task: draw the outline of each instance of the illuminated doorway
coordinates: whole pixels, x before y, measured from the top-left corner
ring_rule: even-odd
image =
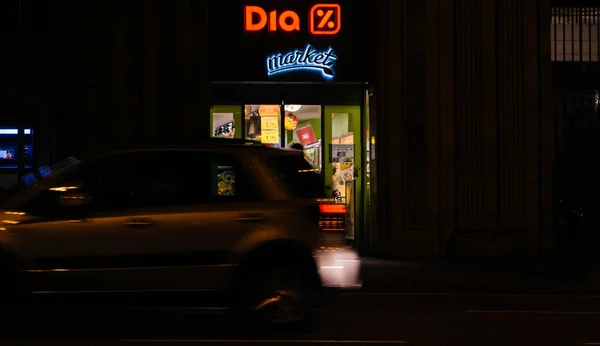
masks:
[[[286,104],[281,107],[282,111],[282,117],[280,121],[283,132],[281,136],[281,147],[291,148],[301,145],[308,162],[324,176],[326,196],[331,198],[336,202],[347,206],[345,239],[354,243],[357,227],[363,224],[364,191],[363,180],[363,143],[361,139],[364,134],[362,114],[360,105],[343,106],[329,105],[318,105]]]
[[[244,137],[246,140],[260,142],[266,146],[278,148],[281,146],[282,131],[281,130],[281,106],[274,104],[253,104],[253,105],[244,105]]]
[[[211,137],[237,138],[259,142],[266,146],[278,148],[290,148],[301,147],[307,160],[315,169],[322,174],[325,182],[324,190],[327,197],[340,204],[345,204],[347,209],[345,239],[353,243],[358,240],[358,235],[368,224],[365,208],[369,208],[368,187],[369,163],[369,159],[365,144],[368,139],[368,125],[362,117],[362,105],[340,105],[254,103],[238,106],[213,106],[211,110]]]
[[[325,161],[329,163],[324,166],[324,177],[327,187],[327,194],[340,203],[345,203],[347,212],[346,223],[346,239],[354,242],[356,234],[356,226],[362,224],[363,191],[362,180],[362,153],[363,147],[361,138],[362,132],[361,106],[344,106],[324,105],[324,127],[328,130],[324,139],[329,145],[325,153]]]

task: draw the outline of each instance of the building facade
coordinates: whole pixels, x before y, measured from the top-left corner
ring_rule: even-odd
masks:
[[[600,133],[600,43],[600,6],[594,1],[575,1],[553,0],[552,5],[551,48],[552,70],[552,89],[554,100],[557,135],[557,192],[561,213],[558,242],[566,252],[574,252],[588,264],[597,258],[598,248],[597,217],[600,207],[597,202],[597,196],[600,190],[597,177],[600,171],[600,145],[598,141]]]
[[[34,102],[31,107],[43,109],[44,124],[51,124],[53,145],[38,157],[42,165],[70,155],[81,156],[139,142],[140,138],[170,136],[229,137],[259,141],[272,146],[304,145],[307,156],[326,179],[325,192],[349,205],[354,230],[346,235],[365,254],[403,258],[443,258],[461,256],[539,256],[554,247],[554,184],[555,137],[550,74],[550,3],[545,0],[506,0],[491,2],[472,0],[333,1],[319,7],[319,1],[244,1],[210,2],[188,0],[174,1],[89,1],[55,2],[61,18],[51,23],[53,42],[47,52],[53,73],[38,77],[48,83],[44,93],[51,102]]]
[[[551,248],[554,231],[553,172],[555,154],[550,85],[549,29],[550,5],[544,1],[455,1],[390,1],[382,12],[397,19],[381,21],[389,24],[380,30],[387,33],[382,49],[387,45],[387,50],[381,54],[379,92],[377,133],[380,153],[385,147],[391,153],[377,156],[384,161],[377,165],[378,190],[378,221],[388,225],[378,228],[378,242],[390,245],[384,252],[400,253],[408,257],[504,256],[525,256],[538,255]]]

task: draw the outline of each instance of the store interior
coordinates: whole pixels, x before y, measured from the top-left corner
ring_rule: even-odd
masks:
[[[333,198],[336,202],[346,204],[348,212],[347,224],[351,226],[347,233],[347,238],[352,238],[354,233],[354,221],[357,204],[362,202],[355,197],[361,195],[361,180],[360,167],[362,151],[361,130],[361,106],[305,105],[248,104],[243,106],[213,106],[211,113],[212,137],[236,138],[259,142],[267,146],[279,148],[302,148],[308,162],[323,175],[325,183],[324,189],[327,196]]]

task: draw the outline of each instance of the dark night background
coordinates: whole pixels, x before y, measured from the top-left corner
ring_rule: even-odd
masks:
[[[295,73],[268,80],[265,71],[265,58],[272,53],[303,48],[308,42],[319,48],[333,47],[338,55],[336,77],[331,83],[303,86],[326,99],[328,91],[345,92],[335,82],[366,82],[369,93],[370,135],[374,141],[370,174],[371,208],[368,229],[358,243],[362,255],[377,257],[363,260],[363,291],[338,296],[322,320],[321,330],[297,336],[299,345],[309,340],[349,340],[358,345],[377,340],[400,345],[563,345],[600,344],[600,272],[599,133],[600,64],[596,61],[559,61],[552,55],[551,30],[564,30],[564,23],[582,22],[585,13],[594,13],[588,20],[597,30],[600,16],[599,0],[342,0],[342,30],[334,37],[309,37],[306,17],[315,0],[47,0],[0,0],[0,126],[34,127],[37,165],[51,164],[70,155],[84,157],[110,149],[139,144],[142,138],[201,138],[210,131],[210,106],[218,101],[216,92],[239,99],[249,96],[225,83],[217,88],[212,82],[321,81],[319,75]],[[184,307],[180,310],[156,311],[78,315],[68,323],[48,323],[55,315],[29,314],[22,335],[40,338],[28,344],[41,346],[53,337],[89,340],[93,333],[96,345],[131,345],[131,339],[150,339],[161,345],[160,339],[215,339],[219,342],[239,336],[218,319],[200,320]],[[244,33],[243,5],[298,12],[302,31],[290,34]],[[299,86],[274,83],[259,90],[298,90]],[[2,172],[0,178],[17,180],[17,172]],[[91,344],[63,341],[61,345]],[[572,39],[572,47],[585,44]],[[287,338],[276,334],[264,338]]]
[[[265,58],[271,53],[329,40],[339,56],[336,81],[369,82],[370,134],[377,138],[377,157],[372,163],[373,222],[364,251],[392,257],[421,258],[539,257],[555,253],[557,246],[557,165],[564,122],[576,110],[573,92],[578,86],[591,92],[598,89],[597,62],[571,69],[550,60],[552,4],[545,0],[351,1],[342,1],[342,31],[334,38],[316,38],[307,36],[306,15],[314,1],[206,1],[114,0],[64,1],[0,0],[2,51],[0,55],[0,98],[2,123],[35,127],[37,162],[42,166],[72,155],[79,157],[138,143],[140,138],[200,136],[210,132],[211,81],[266,81]],[[303,19],[301,32],[292,34],[243,33],[243,4],[259,5],[268,9],[294,9]],[[590,162],[589,157],[579,156],[579,162]],[[568,77],[576,68],[578,78]]]

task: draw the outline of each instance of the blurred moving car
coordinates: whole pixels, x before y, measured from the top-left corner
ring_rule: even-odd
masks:
[[[31,186],[25,187],[1,206],[0,253],[3,298],[26,291],[33,293],[72,293],[193,292],[194,301],[202,293],[211,294],[210,302],[216,306],[216,296],[223,298],[223,305],[240,315],[264,322],[292,323],[307,319],[324,286],[337,287],[360,287],[357,256],[350,250],[323,245],[323,235],[335,222],[337,213],[345,213],[345,209],[328,203],[324,198],[322,177],[304,159],[302,151],[273,149],[227,141],[235,144],[209,143],[198,145],[155,145],[106,154],[89,161],[71,160]],[[201,304],[199,299],[188,304]]]

